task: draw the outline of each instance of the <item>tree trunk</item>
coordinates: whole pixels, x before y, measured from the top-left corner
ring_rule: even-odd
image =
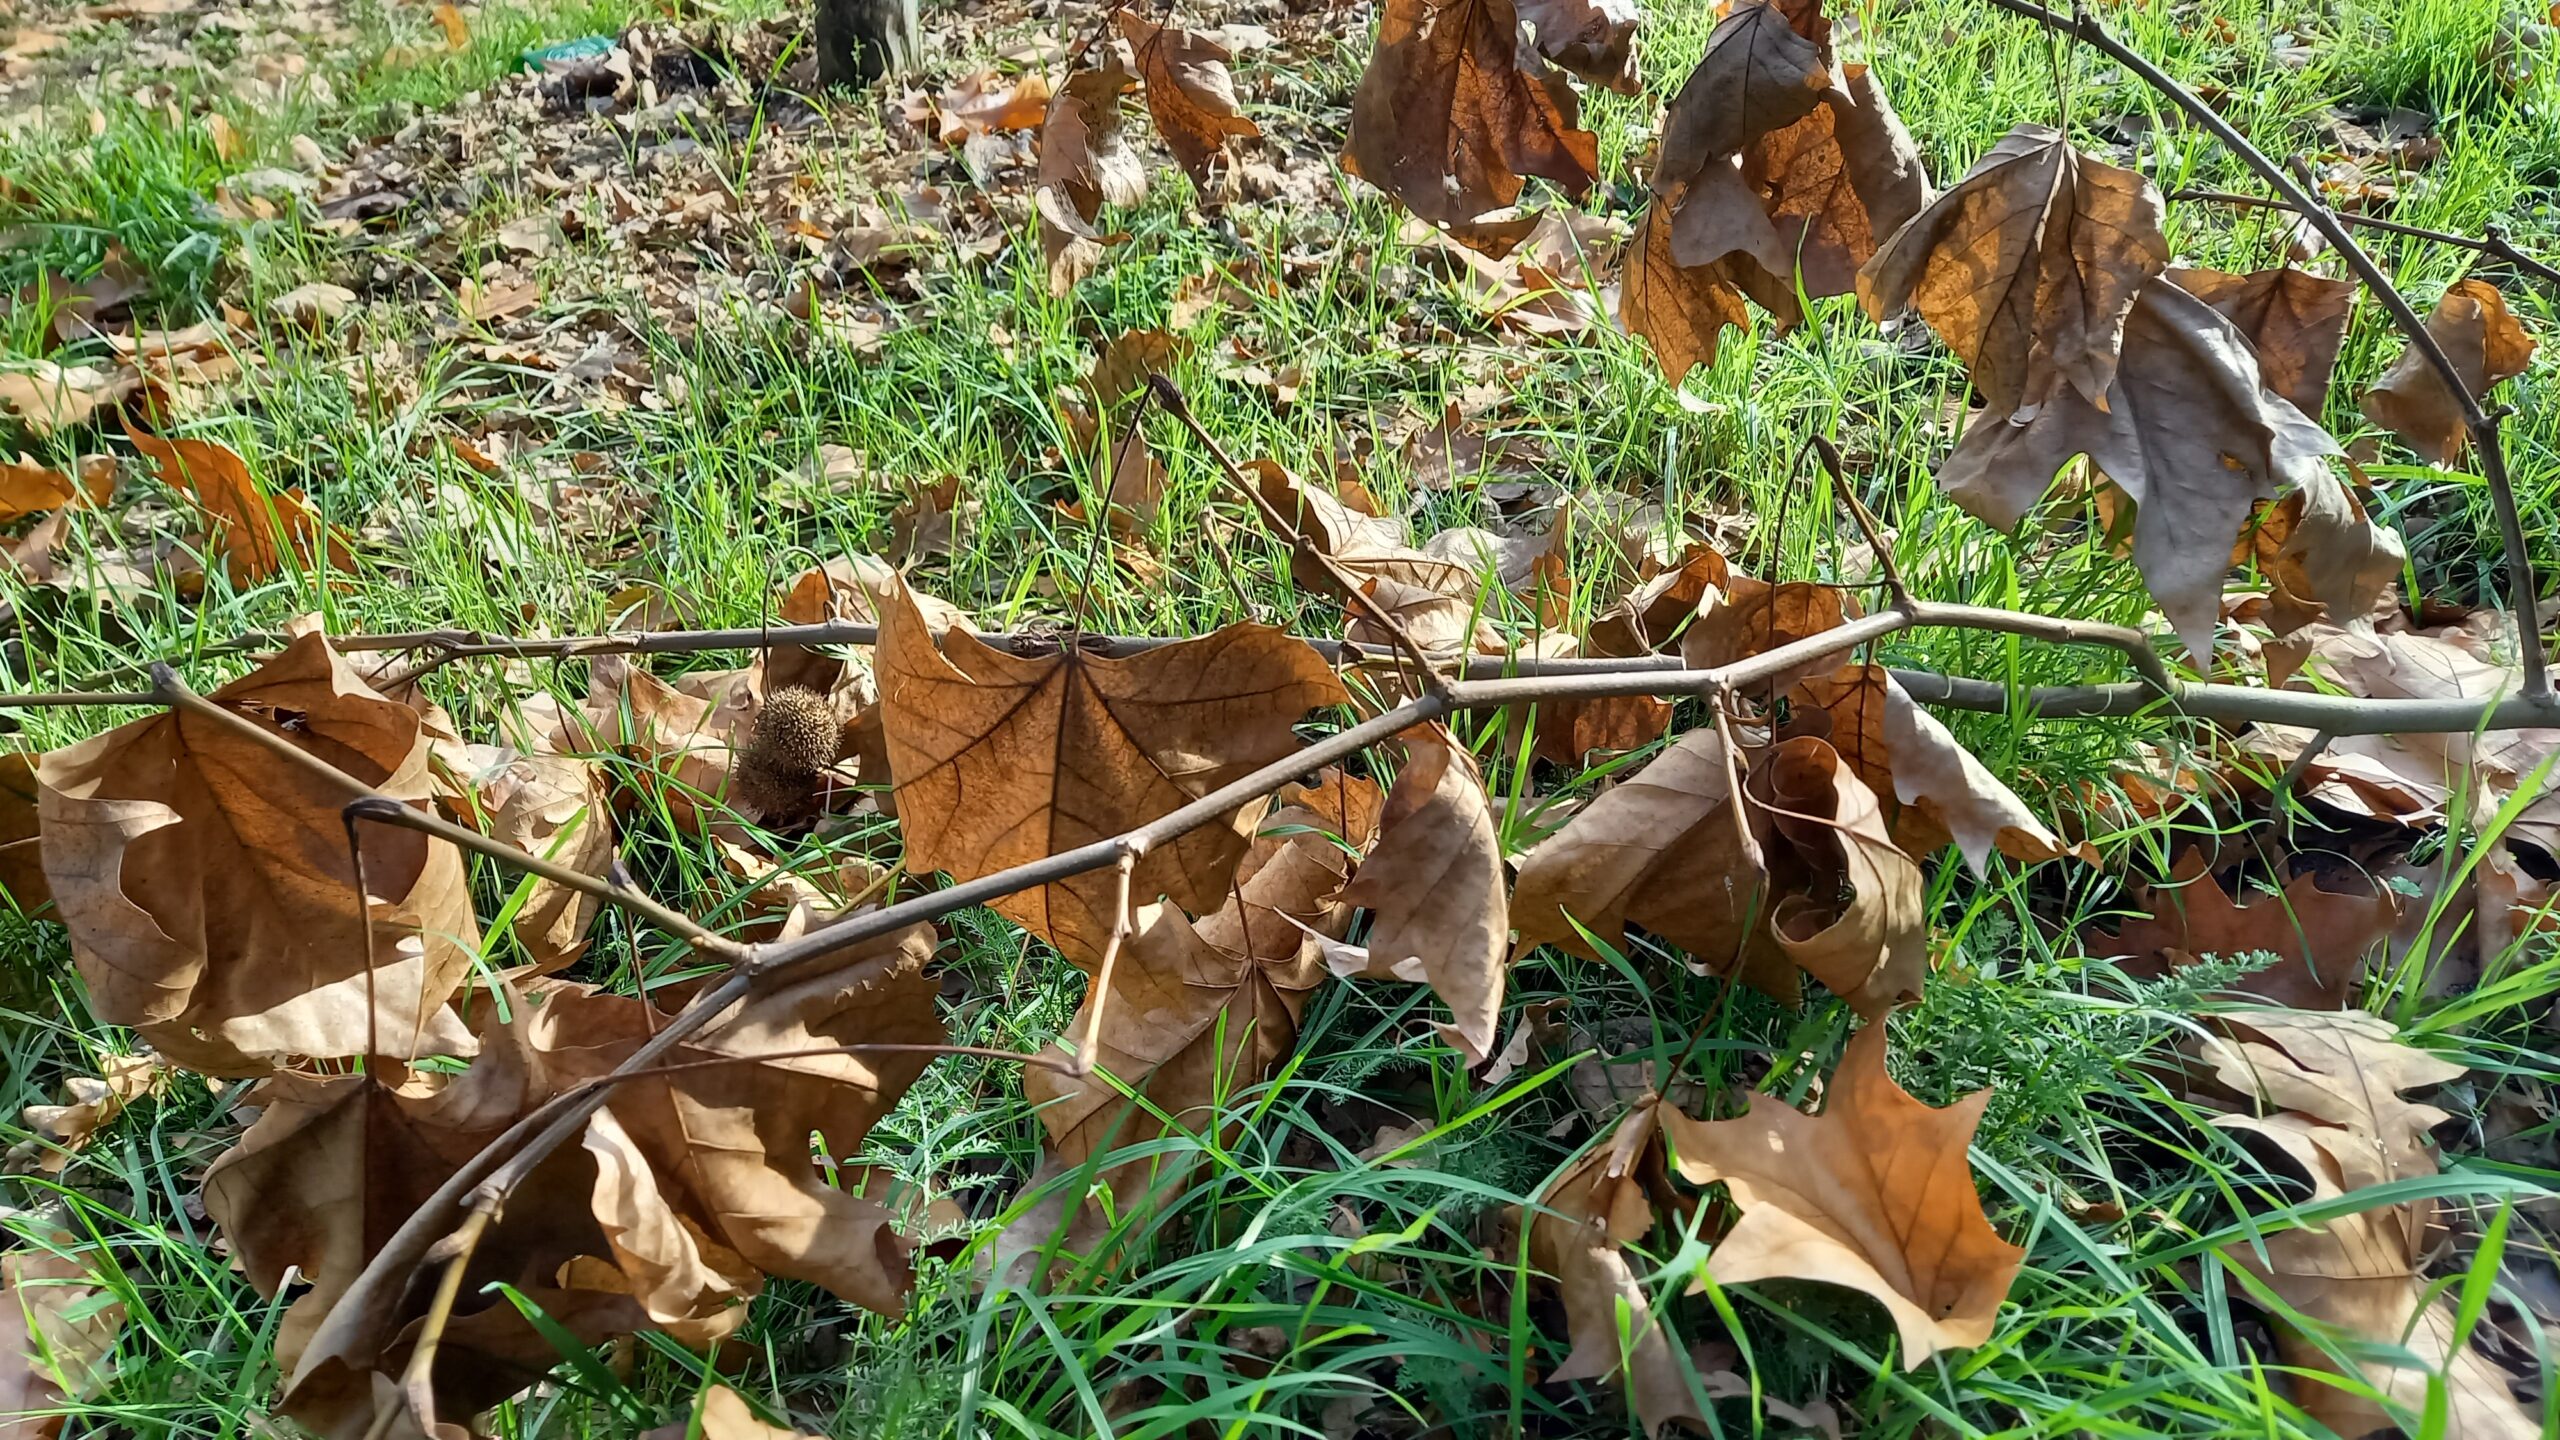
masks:
[[[917,46],[917,0],[813,0],[816,8],[814,31],[820,78],[827,85],[865,85],[894,70],[902,70],[914,62]]]

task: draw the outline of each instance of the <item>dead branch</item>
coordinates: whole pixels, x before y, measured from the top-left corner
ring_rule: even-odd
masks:
[[[2499,226],[2487,225],[2478,237],[2418,226],[2391,219],[2348,211],[2333,211],[2337,219],[2348,225],[2458,248],[2493,257],[2546,284],[2560,288],[2560,269],[2520,251]],[[2170,200],[2217,204],[2238,208],[2300,213],[2289,201],[2190,186],[2171,193]]]

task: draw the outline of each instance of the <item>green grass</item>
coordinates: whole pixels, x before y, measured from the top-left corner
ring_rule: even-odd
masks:
[[[1058,509],[1099,491],[1058,407],[1107,334],[1166,322],[1177,285],[1209,263],[1255,263],[1290,278],[1273,296],[1202,320],[1178,377],[1223,445],[1322,474],[1338,442],[1497,378],[1509,393],[1489,427],[1542,450],[1541,479],[1578,497],[1622,491],[1742,532],[1737,562],[1763,576],[1829,578],[1848,534],[1827,481],[1790,463],[1806,432],[1836,434],[1926,595],[2135,624],[2148,597],[2063,501],[2011,540],[1955,512],[1929,483],[1964,379],[1945,354],[1887,346],[1849,299],[1818,301],[1793,335],[1738,335],[1676,394],[1638,345],[1606,332],[1544,349],[1502,339],[1397,238],[1400,216],[1364,193],[1335,220],[1243,208],[1234,235],[1198,222],[1189,185],[1168,168],[1097,277],[1053,299],[1028,233],[996,261],[932,270],[877,354],[753,304],[675,319],[623,304],[664,408],[547,396],[548,375],[485,356],[451,326],[448,285],[287,220],[227,221],[204,205],[218,186],[316,139],[331,155],[492,84],[526,45],[621,28],[643,8],[610,1],[484,11],[469,50],[443,55],[422,7],[354,6],[351,43],[271,105],[205,92],[243,141],[231,156],[151,103],[52,94],[45,124],[0,131],[0,284],[89,273],[116,247],[154,278],[143,314],[175,327],[227,302],[265,320],[271,299],[313,278],[365,289],[360,333],[309,343],[272,330],[242,390],[185,428],[235,446],[265,486],[302,489],[337,524],[392,528],[346,583],[313,574],[130,601],[0,582],[19,622],[4,688],[56,687],[164,656],[204,683],[239,671],[222,642],[316,609],[337,629],[592,630],[632,582],[680,595],[703,627],[767,620],[777,582],[824,557],[889,545],[898,484],[821,492],[805,476],[821,445],[851,446],[883,478],[962,477],[973,513],[919,582],[1001,628],[1064,617],[1081,595],[1093,630],[1173,634],[1252,616],[1318,633],[1339,620],[1217,491],[1207,454],[1166,428],[1153,436],[1175,483],[1148,535],[1161,573],[1091,568],[1092,538]],[[761,1297],[722,1369],[769,1412],[841,1437],[1311,1435],[1358,1413],[1381,1433],[1627,1435],[1633,1426],[1608,1386],[1535,1384],[1564,1357],[1559,1313],[1530,1284],[1508,1215],[1590,1141],[1557,1056],[1487,1090],[1433,1037],[1422,991],[1334,984],[1314,999],[1291,1067],[1228,1101],[1240,1127],[1160,1143],[1198,1175],[1176,1206],[1134,1223],[1110,1256],[1035,1291],[984,1284],[996,1226],[1034,1205],[1040,1133],[1011,1066],[940,1061],[872,1138],[871,1156],[947,1191],[987,1227],[961,1257],[926,1264],[910,1315],[885,1321],[788,1282]],[[1903,1372],[1878,1308],[1840,1291],[1782,1284],[1690,1297],[1704,1243],[1669,1224],[1640,1244],[1651,1300],[1684,1342],[1729,1338],[1770,1396],[1833,1400],[1864,1436],[2306,1436],[2253,1311],[2234,1305],[2204,1238],[2300,1200],[2159,1079],[2202,989],[2132,987],[2069,938],[2113,904],[2126,866],[2166,862],[2174,836],[2095,821],[2107,870],[1936,870],[1928,899],[1949,969],[1899,1028],[1900,1079],[1931,1103],[1994,1087],[1975,1157],[1994,1222],[2030,1256],[1992,1343]],[[2548,70],[2511,91],[2481,52],[2501,21],[2483,0],[2312,5],[2109,6],[2104,16],[2277,154],[2316,151],[2325,107],[2415,105],[2439,115],[2447,148],[2392,213],[2461,232],[2494,218],[2537,254],[2560,250]],[[61,1177],[0,1186],[15,1235],[68,1230],[130,1308],[115,1380],[71,1432],[226,1437],[265,1430],[279,1315],[215,1258],[193,1191],[240,1098],[184,1083],[131,1109]],[[1942,184],[2018,122],[2067,123],[2092,146],[2139,118],[2143,168],[2162,184],[2250,188],[2230,160],[2119,73],[1967,0],[1921,0],[1861,14],[1875,66]],[[91,1023],[57,926],[0,919],[0,1117],[44,1100],[127,1038]],[[2539,945],[2505,956],[2473,996],[2433,996],[2418,965],[2375,1004],[2475,1065],[2474,1083],[2543,1095],[2558,1075],[2534,1020],[2560,992],[2560,961]],[[954,1039],[1027,1051],[1058,1033],[1081,990],[1068,967],[989,915],[950,925]],[[1513,975],[1513,1006],[1556,996],[1584,1031],[1636,1017],[1636,1053],[1667,1063],[1710,1007],[1713,986],[1648,946],[1611,968],[1542,953]],[[619,1436],[687,1413],[701,1362],[647,1339],[503,1408],[498,1434]],[[1949,715],[1960,738],[2031,801],[2067,815],[2142,743],[2184,744],[2168,725]],[[2479,604],[2499,595],[2495,529],[2477,477],[2373,467],[2425,594]],[[1748,996],[1718,1014],[1685,1080],[1797,1102],[1836,1058],[1849,1018],[1827,1002],[1797,1015]],[[862,199],[881,139],[867,103],[841,102],[813,139],[699,125],[708,168],[735,179],[789,150],[826,195]],[[1705,44],[1706,7],[1656,10],[1646,42],[1652,98],[1591,97],[1612,214],[1641,199],[1642,127]],[[1882,659],[2025,684],[2125,679],[2117,657],[1973,633],[1897,636]],[[2560,422],[2547,361],[2511,384],[2507,435],[2537,565],[2560,566]],[[735,881],[661,814],[633,817],[627,858],[653,891],[735,924]],[[593,452],[645,503],[619,533],[565,534],[515,482]],[[1331,150],[1367,39],[1355,33],[1256,118],[1310,156]],[[476,737],[534,686],[580,694],[581,666],[461,667],[430,687]],[[2277,257],[2264,219],[2179,205],[2170,228],[2181,262],[2250,269]],[[589,239],[537,262],[550,321],[613,302],[628,257]],[[2398,350],[2385,320],[2360,306],[2325,417],[2344,440],[2364,431],[2352,397]],[[1491,514],[1474,490],[1419,496],[1385,443],[1369,481],[1424,532]],[[1513,843],[1526,846],[1554,795],[1592,780],[1488,765]],[[2476,260],[2448,247],[2375,236],[2374,251],[2423,304]],[[2555,1180],[2525,1165],[2453,1159],[2442,1189],[2493,1204]],[[541,195],[503,186],[451,220],[465,267]],[[427,442],[499,426],[523,440],[506,477],[484,477]],[[1572,551],[1584,615],[1628,578],[1594,524]],[[1356,1161],[1343,1141],[1393,1115],[1428,1126],[1403,1163]],[[1292,406],[1218,373],[1229,347],[1302,371]],[[121,716],[44,709],[16,716],[25,747],[63,745]],[[82,516],[75,544],[101,556],[133,542],[117,520]],[[1730,1400],[1710,1407],[1724,1435],[1782,1431]],[[2548,337],[2554,297],[2508,283],[2509,302]],[[629,935],[656,980],[680,963],[669,936]],[[54,462],[109,441],[62,435],[25,447]],[[2277,31],[2311,46],[2299,69],[2273,59]],[[37,325],[8,321],[8,354],[35,353]],[[594,953],[626,955],[625,921],[611,917]],[[395,384],[368,381],[367,357],[395,357]],[[480,871],[485,915],[511,883]],[[884,844],[886,824],[829,845]]]

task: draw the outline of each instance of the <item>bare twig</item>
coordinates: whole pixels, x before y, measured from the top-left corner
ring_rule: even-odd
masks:
[[[420,1434],[436,1434],[432,1370],[442,1335],[450,1320],[464,1275],[486,1229],[496,1218],[500,1207],[494,1203],[474,1203],[459,1228],[436,1248],[444,1267],[401,1377],[400,1392]],[[383,1440],[402,1412],[399,1405],[383,1404],[368,1429],[366,1440]]]
[[[2347,225],[2459,248],[2494,257],[2547,284],[2560,288],[2560,270],[2519,250],[2500,227],[2490,225],[2477,237],[2423,227],[2381,217],[2349,211],[2333,211],[2337,219]],[[2174,192],[2168,197],[2173,201],[2210,203],[2235,207],[2301,213],[2289,201],[2190,186]]]
[[[2538,587],[2500,437],[2500,411],[2487,410],[2409,300],[2356,241],[2348,225],[2246,137],[2218,111],[2139,52],[2123,44],[2086,10],[2066,14],[2030,0],[1987,1],[2100,51],[2178,107],[2259,176],[2326,239],[2387,312],[2457,402],[2496,512],[2506,557],[2511,606],[2526,642],[2520,646],[2524,672],[2523,700],[2546,708],[2555,704],[2538,623]]]
[[[1116,864],[1116,885],[1113,927],[1105,943],[1092,981],[1085,1025],[1079,1041],[1072,1074],[1081,1077],[1091,1074],[1110,994],[1110,986],[1120,952],[1133,927],[1132,898],[1133,870],[1144,848],[1133,843],[1123,848]]]
[[[1916,603],[1914,595],[1901,576],[1893,551],[1875,518],[1868,510],[1845,475],[1843,459],[1835,446],[1825,437],[1817,433],[1808,437],[1808,445],[1814,449],[1836,492],[1840,494],[1871,550],[1897,608],[1908,609]]]

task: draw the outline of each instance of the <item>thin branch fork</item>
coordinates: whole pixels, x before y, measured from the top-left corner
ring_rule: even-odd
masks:
[[[2478,237],[2413,225],[2392,219],[2349,211],[2333,211],[2337,219],[2348,225],[2462,249],[2493,257],[2546,284],[2560,288],[2560,270],[2518,249],[2502,228],[2489,224]],[[2218,204],[2238,208],[2302,213],[2289,201],[2191,186],[2169,194],[2172,201]]]
[[[2146,57],[2116,39],[2097,19],[2083,11],[2067,15],[2031,0],[1987,0],[1992,4],[2102,52],[2179,108],[2267,182],[2288,207],[2317,229],[2379,302],[2457,402],[2498,518],[2509,581],[2510,603],[2520,629],[2525,701],[2551,707],[2554,699],[2538,621],[2539,591],[2500,437],[2500,412],[2487,410],[2408,299],[2357,242],[2348,224],[2212,107]]]

